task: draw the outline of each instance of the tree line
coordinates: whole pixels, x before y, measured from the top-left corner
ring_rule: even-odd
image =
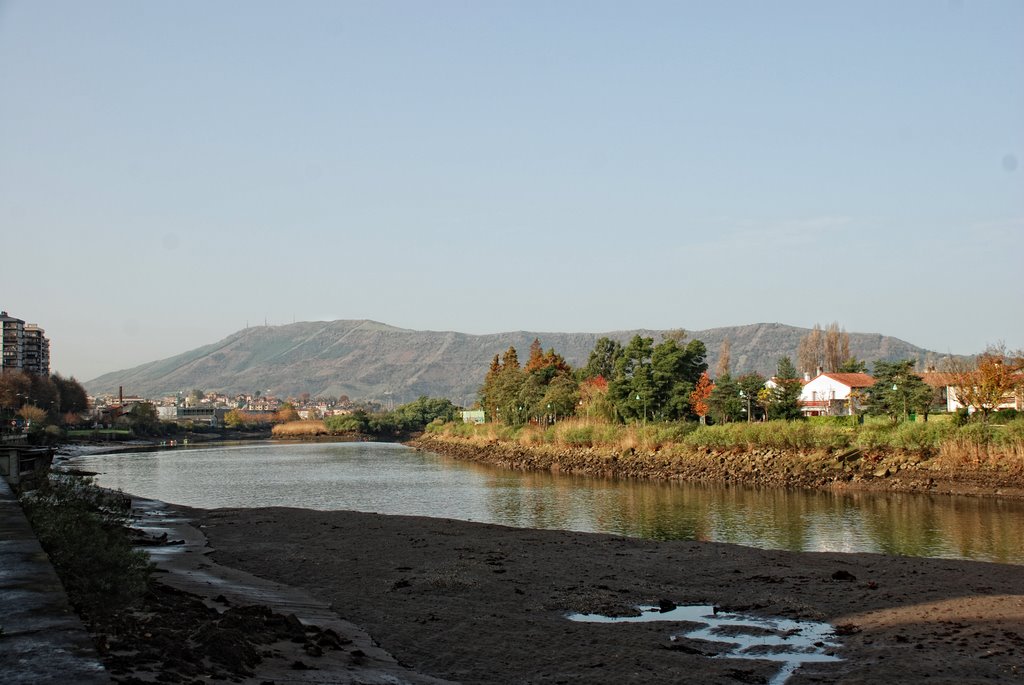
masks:
[[[803,375],[789,357],[781,357],[771,380],[757,373],[731,374],[729,340],[722,341],[714,382],[709,376],[705,343],[696,339],[687,341],[684,331],[675,331],[656,343],[653,338],[636,335],[625,345],[606,337],[597,340],[585,366],[574,370],[553,348],[545,352],[537,338],[532,342],[526,364],[521,366],[515,346],[493,357],[477,398],[488,420],[512,426],[549,423],[572,416],[584,416],[613,422],[690,421],[725,423],[739,421],[794,420],[803,418],[800,402]],[[873,365],[874,385],[854,392],[851,407],[854,418],[860,413],[888,416],[894,423],[916,414],[927,415],[946,405],[943,396],[947,383],[933,388],[915,370],[916,360],[876,360]],[[947,361],[948,386],[955,386],[959,402],[976,409],[984,420],[1009,396],[1024,389],[1024,353],[1009,354],[1002,347],[989,348],[970,363],[960,360]],[[823,329],[817,323],[798,346],[798,362],[809,376],[818,372],[867,373],[868,365],[850,354],[849,335],[835,322]]]
[[[544,353],[540,341],[534,339],[526,365],[520,365],[516,348],[511,345],[503,355],[495,355],[477,396],[487,419],[513,426],[551,422],[571,416],[583,416],[615,422],[686,421],[729,420],[800,417],[798,400],[801,386],[795,366],[789,358],[780,358],[775,381],[766,388],[766,378],[753,372],[733,379],[726,366],[713,384],[709,376],[705,343],[696,339],[687,341],[685,331],[674,331],[655,344],[654,338],[637,335],[624,345],[605,336],[597,340],[585,366],[574,370],[553,348]]]
[[[48,376],[30,373],[19,370],[5,370],[0,375],[0,409],[7,419],[18,416],[39,424],[46,422],[52,423],[75,424],[79,422],[80,416],[88,410],[88,401],[85,389],[74,377],[66,378],[57,373]]]

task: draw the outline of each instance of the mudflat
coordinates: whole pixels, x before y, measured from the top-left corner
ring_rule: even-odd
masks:
[[[301,588],[330,603],[341,617],[362,627],[398,661],[425,675],[466,683],[770,683],[786,679],[778,661],[729,657],[727,628],[713,640],[679,636],[698,625],[666,622],[593,623],[569,621],[570,613],[635,616],[640,606],[711,605],[721,613],[827,622],[836,628],[835,637],[813,649],[842,660],[803,662],[784,682],[911,682],[944,683],[1024,682],[1024,567],[980,562],[857,554],[770,551],[713,542],[651,541],[607,535],[524,529],[442,519],[283,508],[189,511],[203,526],[218,563]]]

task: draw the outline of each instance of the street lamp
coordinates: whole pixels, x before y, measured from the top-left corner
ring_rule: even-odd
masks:
[[[751,409],[751,401],[750,396],[741,389],[739,392],[739,396],[746,399],[746,407],[747,421],[749,424],[752,420]]]
[[[644,397],[643,400],[643,422],[645,425],[646,421],[646,397]],[[637,393],[636,398],[637,402],[641,400],[641,395]]]

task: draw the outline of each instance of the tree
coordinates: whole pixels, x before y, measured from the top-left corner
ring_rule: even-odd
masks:
[[[971,407],[982,414],[982,421],[987,421],[990,414],[1015,393],[1024,389],[1024,354],[1007,354],[1005,345],[989,345],[984,352],[979,355],[973,365],[958,359],[948,359],[947,366],[951,374],[957,400],[965,406]]]
[[[55,419],[59,415],[60,407],[60,400],[58,391],[56,386],[49,376],[29,373],[29,401],[41,408]]]
[[[539,338],[535,338],[531,344],[527,363],[523,370],[529,373],[533,372],[539,369],[543,366],[544,360],[543,350]]]
[[[609,395],[620,418],[624,420],[638,420],[646,417],[648,408],[652,405],[654,386],[651,359],[653,352],[653,339],[637,335],[626,345],[617,361],[613,378],[609,385]]]
[[[747,420],[749,422],[754,420],[755,415],[759,413],[759,393],[767,388],[764,387],[766,379],[758,373],[750,373],[739,376],[736,381],[743,401]]]
[[[574,413],[579,397],[576,383],[570,374],[561,373],[554,377],[548,386],[545,395],[541,400],[547,413],[551,414],[552,420],[556,420],[560,417],[568,417]]]
[[[839,326],[838,322],[833,322],[825,329],[823,344],[823,367],[826,372],[837,372],[845,361],[850,358],[849,343],[849,334]]]
[[[797,371],[789,357],[783,357],[778,360],[776,376],[773,378],[774,386],[767,412],[769,419],[783,419],[790,420],[802,418],[799,400],[802,388]]]
[[[608,398],[608,381],[601,375],[586,379],[579,384],[580,407],[579,412],[588,418],[596,417],[611,421],[614,417],[614,408]]]
[[[597,340],[593,349],[590,354],[586,365],[581,372],[582,379],[590,379],[598,377],[609,379],[614,377],[616,360],[622,355],[622,344],[605,336]]]
[[[60,412],[67,412],[80,413],[87,411],[88,407],[88,400],[86,391],[74,377],[65,379],[59,374],[55,373],[50,376],[57,392]]]
[[[0,371],[0,409],[15,411],[28,402],[31,388],[31,381],[28,374],[20,370],[8,371]]]
[[[743,417],[744,403],[740,395],[740,389],[738,383],[727,373],[715,379],[713,388],[707,399],[709,411],[717,423],[726,423],[739,420]]]
[[[654,396],[653,411],[668,420],[679,420],[694,416],[690,403],[690,397],[702,373],[707,370],[706,349],[702,341],[693,339],[684,347],[674,338],[666,338],[652,351],[652,366],[655,389]]]
[[[716,367],[716,379],[730,375],[731,355],[731,345],[727,336],[721,343],[718,355],[718,361]]]
[[[47,418],[47,412],[43,409],[34,405],[23,405],[17,413],[34,429],[41,428]]]
[[[141,402],[132,406],[125,416],[134,433],[151,435],[159,433],[161,424],[156,407],[151,402]]]
[[[823,366],[824,358],[824,336],[819,323],[815,323],[814,327],[806,335],[802,337],[798,345],[797,362],[800,372],[813,376],[817,376],[817,369]]]
[[[421,431],[430,423],[439,419],[445,422],[454,420],[457,414],[457,408],[450,400],[443,398],[430,398],[426,396],[420,396],[417,400],[399,406],[392,412],[395,418],[395,424],[401,431]]]
[[[525,375],[519,365],[517,352],[514,346],[510,346],[506,351],[503,357],[496,355],[493,359],[483,385],[478,393],[481,405],[487,413],[491,421],[499,421],[503,419],[502,413],[508,416],[508,410],[512,407],[518,405],[518,397]]]
[[[840,365],[837,371],[843,373],[867,373],[867,363],[852,356],[850,356]]]
[[[690,398],[692,411],[699,417],[700,424],[705,424],[709,408],[707,401],[713,390],[714,386],[706,371],[702,373]]]
[[[887,415],[894,424],[906,418],[910,412],[928,411],[932,400],[932,390],[921,377],[913,373],[914,360],[905,360],[893,362],[880,360],[875,363],[874,371],[875,383],[868,391],[867,412],[877,415]]]

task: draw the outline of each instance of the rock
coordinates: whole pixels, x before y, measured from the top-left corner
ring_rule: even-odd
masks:
[[[847,571],[843,570],[836,570],[831,576],[832,580],[847,581],[855,581],[856,577],[851,573]]]
[[[666,613],[675,610],[678,606],[670,600],[666,599],[659,599],[658,605],[660,613]]]

